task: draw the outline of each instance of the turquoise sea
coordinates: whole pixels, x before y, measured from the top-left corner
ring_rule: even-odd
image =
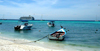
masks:
[[[65,37],[65,40],[63,41],[56,41],[50,40],[47,38],[45,38],[39,41],[41,44],[41,42],[45,44],[45,45],[49,45],[50,44],[51,46],[55,44],[59,44],[60,47],[60,45],[65,48],[66,48],[67,45],[76,46],[89,47],[93,47],[97,48],[95,47],[100,47],[100,22],[98,21],[99,22],[93,21],[75,21],[77,20],[73,21],[75,20],[71,21],[64,21],[66,20],[62,21],[64,20],[60,21],[55,21],[55,27],[48,27],[47,24],[48,21],[29,21],[30,24],[33,24],[33,26],[31,30],[26,30],[16,31],[14,30],[14,26],[19,25],[23,24],[22,23],[22,22],[17,21],[19,20],[0,20],[1,23],[2,21],[2,24],[0,26],[0,34],[1,32],[0,36],[1,36],[14,39],[22,39],[26,40],[33,41],[40,39],[45,36],[49,34],[54,32],[55,31],[60,29],[60,25],[62,25],[65,29],[66,27],[65,31],[66,29],[67,33]]]

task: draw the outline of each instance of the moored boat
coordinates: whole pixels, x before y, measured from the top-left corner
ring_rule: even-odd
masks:
[[[58,30],[51,34],[50,33],[48,37],[49,39],[50,40],[57,40],[61,41],[64,40],[66,33],[66,31],[62,28],[59,30]]]
[[[54,21],[51,21],[46,24],[50,27],[54,27],[55,25],[54,26]]]
[[[24,23],[26,24],[22,25],[18,25],[13,28],[16,30],[30,30],[32,28],[33,24]]]

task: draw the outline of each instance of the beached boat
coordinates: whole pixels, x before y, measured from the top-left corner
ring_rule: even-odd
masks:
[[[54,27],[55,25],[54,26],[54,21],[51,21],[46,24],[50,27]]]
[[[51,40],[61,40],[59,41],[64,40],[66,33],[66,32],[62,27],[60,30],[53,32],[55,33],[49,34],[48,38]]]
[[[16,30],[30,30],[32,28],[33,24],[24,23],[26,24],[22,25],[18,25],[13,28]]]

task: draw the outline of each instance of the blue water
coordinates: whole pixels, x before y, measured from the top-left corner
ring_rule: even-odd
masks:
[[[66,46],[67,45],[78,46],[93,47],[100,47],[100,22],[90,21],[55,21],[55,27],[48,27],[47,24],[48,21],[29,21],[29,23],[33,24],[32,30],[28,30],[16,31],[14,30],[14,26],[19,25],[23,22],[20,22],[16,20],[0,20],[1,23],[2,21],[2,24],[0,26],[0,32],[3,34],[0,34],[0,36],[2,36],[10,38],[24,39],[28,40],[33,41],[37,40],[49,34],[54,32],[55,31],[60,29],[60,25],[62,25],[65,29],[66,27],[65,31],[66,29],[67,33],[65,37],[65,40],[63,41],[54,41],[47,39],[49,38],[45,38],[41,40],[40,41],[40,42],[49,43],[55,43],[62,44]]]

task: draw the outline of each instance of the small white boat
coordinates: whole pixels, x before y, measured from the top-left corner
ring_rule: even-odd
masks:
[[[60,30],[53,32],[55,33],[49,34],[49,37],[48,35],[49,40],[57,40],[61,41],[64,40],[66,33],[66,32],[62,27]]]
[[[18,25],[13,28],[16,30],[30,30],[32,28],[33,24],[24,23],[26,24],[22,25]]]
[[[54,26],[54,21],[51,21],[46,24],[50,27],[54,27],[55,25]]]

